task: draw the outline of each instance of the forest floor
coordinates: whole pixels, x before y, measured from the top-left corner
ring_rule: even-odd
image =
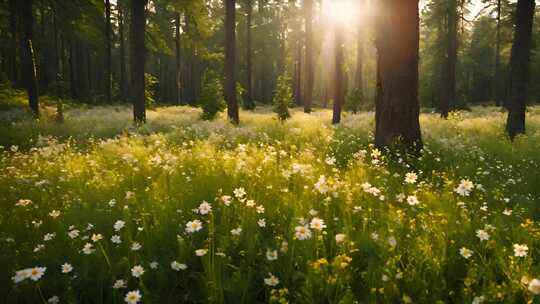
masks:
[[[458,112],[445,121],[434,114],[420,115],[425,147],[420,159],[378,150],[372,146],[373,113],[346,114],[341,125],[331,127],[331,111],[321,109],[310,116],[295,110],[291,119],[282,125],[268,109],[241,113],[241,126],[231,126],[222,116],[214,121],[200,121],[200,111],[185,107],[158,108],[148,112],[148,123],[140,128],[131,127],[131,109],[121,106],[66,109],[63,124],[55,121],[52,108],[45,109],[40,122],[31,121],[25,110],[15,109],[0,112],[0,270],[1,303],[138,303],[206,303],[414,303],[540,302],[540,143],[540,107],[529,108],[527,134],[511,143],[504,134],[505,114],[494,108],[475,108],[470,112]]]

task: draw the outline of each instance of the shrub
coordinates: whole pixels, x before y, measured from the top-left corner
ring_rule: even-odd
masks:
[[[289,112],[289,106],[293,97],[292,92],[290,86],[290,80],[288,76],[282,74],[278,79],[276,88],[274,94],[273,98],[274,112],[278,114],[278,119],[282,122],[286,120],[291,116]]]
[[[360,111],[360,105],[363,98],[362,90],[358,89],[354,89],[347,97],[345,105],[345,110],[351,112],[355,114],[359,111]]]
[[[203,112],[201,117],[205,120],[210,120],[214,119],[217,114],[225,109],[225,103],[223,97],[223,88],[220,80],[218,76],[215,72],[211,71],[206,71],[203,77],[203,88],[200,101],[202,110]]]
[[[145,73],[145,99],[147,108],[152,108],[155,104],[155,89],[158,83],[158,79],[154,76],[148,73]]]

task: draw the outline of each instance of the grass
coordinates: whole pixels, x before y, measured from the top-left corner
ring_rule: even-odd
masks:
[[[192,303],[477,303],[540,303],[539,288],[540,225],[538,221],[540,194],[540,108],[531,108],[528,115],[528,134],[511,144],[503,134],[504,115],[493,108],[476,108],[469,112],[456,113],[446,122],[434,114],[422,114],[421,121],[426,145],[420,160],[376,150],[372,145],[373,114],[347,115],[339,127],[330,126],[330,111],[320,110],[310,116],[293,110],[292,119],[282,124],[266,109],[241,114],[242,125],[234,128],[221,117],[213,122],[201,122],[199,110],[182,107],[159,108],[148,113],[148,124],[138,129],[131,127],[131,110],[123,106],[67,109],[64,124],[55,123],[50,109],[39,122],[32,121],[22,109],[5,111],[0,115],[0,245],[0,293],[5,303],[35,303],[59,300],[70,303],[124,303],[129,291],[138,291],[145,303],[187,302]],[[23,270],[39,266],[47,268],[41,277],[39,268],[32,278]],[[139,267],[145,272],[136,278]]]

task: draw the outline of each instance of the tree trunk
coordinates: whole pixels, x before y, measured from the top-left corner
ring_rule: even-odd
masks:
[[[495,67],[495,71],[493,89],[493,97],[497,106],[501,106],[502,102],[501,101],[501,91],[499,87],[501,84],[500,58],[501,40],[501,22],[502,4],[502,0],[497,0],[497,15],[496,34]]]
[[[407,148],[411,148],[414,151],[419,151],[422,145],[419,120],[418,83],[419,44],[419,13],[418,0],[385,0],[378,3],[380,11],[376,41],[377,55],[376,125],[375,140],[377,147],[390,146],[398,141]]]
[[[145,86],[145,58],[146,54],[145,43],[145,34],[146,18],[145,7],[148,0],[131,0],[131,41],[132,45],[131,62],[131,88],[132,94],[131,98],[133,103],[134,122],[138,124],[146,122]]]
[[[234,125],[239,123],[239,112],[236,97],[235,59],[235,10],[236,0],[226,0],[225,30],[225,38],[226,36],[225,45],[225,97],[228,107],[227,111],[228,113],[228,117]]]
[[[123,2],[118,1],[119,13],[119,30],[118,28],[119,34],[120,56],[120,81],[119,85],[121,98],[124,99],[126,95],[126,63],[125,56],[126,56],[125,52],[124,29],[124,9]]]
[[[302,47],[303,49],[302,43],[300,39],[299,38],[296,44],[297,49],[296,50],[295,75],[295,91],[294,89],[295,104],[298,106],[302,106],[302,79],[303,81],[302,74]]]
[[[304,113],[311,113],[312,109],[313,87],[314,78],[313,69],[313,0],[304,0],[305,17],[306,41],[306,76],[305,78],[306,82],[304,92]]]
[[[344,74],[343,70],[344,44],[343,37],[344,27],[340,24],[335,26],[335,62],[334,66],[335,70],[335,83],[334,98],[333,113],[333,117],[332,124],[340,124],[341,118],[342,106],[344,102]]]
[[[17,24],[17,0],[9,0],[10,20],[10,50],[8,51],[9,57],[9,67],[8,76],[12,83],[17,84],[19,79],[18,75],[17,60],[17,49],[19,49],[18,45],[19,45],[18,39]]]
[[[112,54],[112,39],[111,16],[111,7],[110,0],[105,0],[105,16],[106,22],[105,27],[106,27],[105,31],[106,37],[106,48],[107,48],[106,52],[105,75],[105,92],[107,100],[110,104],[112,97]]]
[[[176,85],[175,92],[175,101],[177,105],[180,105],[182,101],[181,102],[182,97],[181,90],[181,51],[180,30],[181,26],[180,21],[180,13],[176,11],[175,18],[175,42],[176,60],[175,81]]]
[[[514,139],[516,135],[525,133],[525,117],[529,76],[529,67],[530,53],[532,41],[532,30],[535,7],[535,0],[519,0],[517,6],[515,21],[515,29],[510,64],[510,73],[509,98],[507,102],[509,110],[506,129],[511,139]]]
[[[457,10],[457,0],[450,0],[446,8],[446,50],[446,54],[443,78],[443,86],[441,102],[439,107],[440,113],[442,118],[448,118],[451,103],[455,102],[456,92],[456,74],[457,52],[457,25],[458,21]]]
[[[359,27],[358,31],[357,42],[357,55],[356,70],[355,89],[358,93],[361,103],[363,100],[364,93],[363,84],[364,79],[363,74],[363,58],[364,54],[363,49],[363,32]]]
[[[33,15],[32,8],[33,0],[19,0],[18,2],[20,15],[22,23],[22,35],[20,43],[20,47],[22,70],[24,85],[27,90],[30,108],[35,118],[39,118],[39,105],[38,98],[39,94],[38,89],[37,74],[36,65],[32,41],[33,37]]]
[[[252,110],[256,107],[253,101],[252,86],[252,21],[253,5],[252,0],[247,0],[246,7],[246,87],[245,98],[245,109]]]

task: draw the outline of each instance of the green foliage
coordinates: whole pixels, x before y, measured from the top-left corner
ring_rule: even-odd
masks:
[[[360,111],[360,108],[363,97],[363,95],[360,89],[354,89],[347,97],[345,105],[345,110],[349,111],[355,114]]]
[[[205,74],[203,78],[203,89],[201,93],[200,100],[201,107],[203,112],[201,117],[205,120],[211,120],[215,118],[217,114],[225,109],[225,103],[223,95],[223,88],[221,83],[220,78],[215,72],[208,70]]]
[[[145,96],[145,100],[147,108],[153,108],[156,102],[155,98],[156,94],[156,88],[158,83],[159,83],[157,78],[151,74],[149,73],[145,73],[145,90],[144,94]]]
[[[278,79],[276,88],[274,92],[273,101],[273,107],[274,111],[277,115],[279,120],[283,122],[284,121],[291,117],[289,111],[289,107],[291,103],[293,98],[292,91],[290,85],[290,78],[286,75],[281,75]]]

